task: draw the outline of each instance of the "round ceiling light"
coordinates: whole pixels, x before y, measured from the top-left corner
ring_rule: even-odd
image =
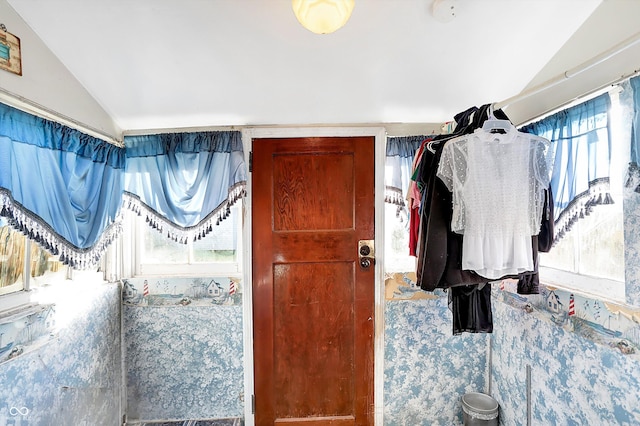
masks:
[[[292,7],[295,15],[298,20],[306,29],[317,34],[326,34],[334,32],[344,26],[349,19],[353,10],[355,4],[355,0],[292,0]]]

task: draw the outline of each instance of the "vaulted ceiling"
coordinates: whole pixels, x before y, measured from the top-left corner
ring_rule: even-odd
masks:
[[[396,123],[441,123],[470,106],[503,101],[555,78],[630,39],[640,31],[640,0],[357,0],[352,16],[345,26],[333,34],[316,35],[299,25],[287,0],[7,0],[16,11],[123,130],[157,129],[241,125],[290,125]],[[593,88],[640,68],[640,42],[598,65],[539,94],[512,102],[505,110],[515,123],[525,121]],[[433,12],[443,5],[454,7],[455,17],[446,23]]]

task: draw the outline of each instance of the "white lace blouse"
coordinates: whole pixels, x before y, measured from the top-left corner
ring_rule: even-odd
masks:
[[[444,146],[437,174],[452,193],[453,203],[452,231],[464,235],[462,251],[462,269],[474,271],[485,278],[494,279],[534,270],[531,241],[531,237],[540,231],[544,199],[544,190],[548,188],[552,163],[549,153],[549,141],[538,136],[519,132],[512,126],[505,134],[493,133],[480,129],[471,134],[451,140]]]

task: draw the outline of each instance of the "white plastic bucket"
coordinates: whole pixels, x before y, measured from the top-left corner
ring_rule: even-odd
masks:
[[[464,423],[465,426],[498,426],[498,402],[490,396],[482,393],[472,392],[465,394],[462,398],[462,403]]]

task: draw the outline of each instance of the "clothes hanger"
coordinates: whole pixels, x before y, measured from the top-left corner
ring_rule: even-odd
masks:
[[[459,113],[454,116],[454,120],[450,123],[453,128],[450,133],[444,132],[444,124],[443,127],[443,132],[439,135],[435,136],[433,140],[427,143],[426,148],[429,151],[433,154],[437,153],[433,145],[438,145],[445,141],[466,133],[471,133],[466,129],[469,129],[475,118],[480,115],[479,109],[474,105],[466,110]]]
[[[482,130],[486,132],[494,133],[502,131],[507,132],[515,128],[509,120],[496,118],[494,111],[494,105],[493,103],[488,106],[487,114],[488,118],[484,122],[482,126]]]

